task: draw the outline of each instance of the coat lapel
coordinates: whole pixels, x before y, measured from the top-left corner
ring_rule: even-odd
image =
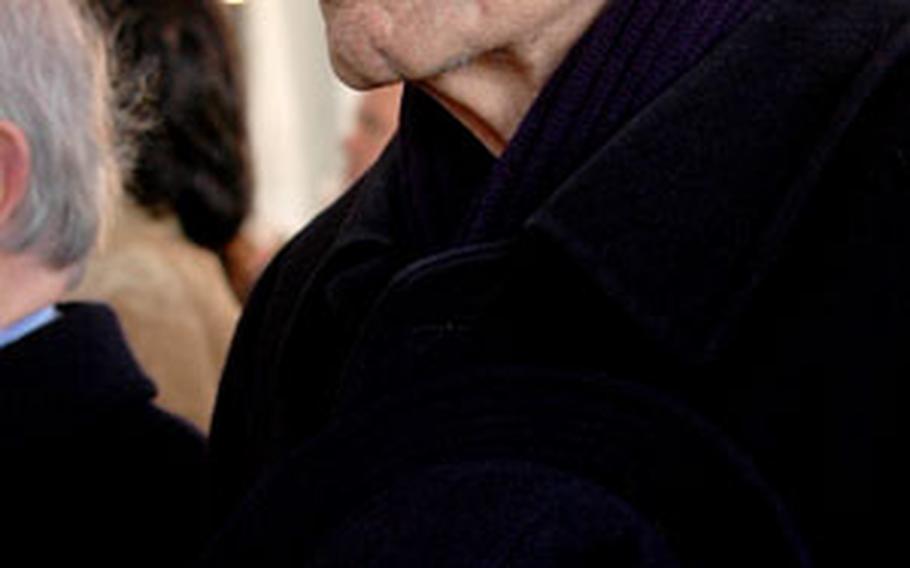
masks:
[[[528,228],[549,238],[590,275],[600,287],[662,345],[684,359],[699,363],[711,358],[724,343],[735,320],[768,267],[852,119],[889,66],[881,54],[897,55],[904,45],[881,50],[889,32],[874,3],[851,1],[833,2],[772,1],[758,9],[745,24],[615,136],[528,221]]]

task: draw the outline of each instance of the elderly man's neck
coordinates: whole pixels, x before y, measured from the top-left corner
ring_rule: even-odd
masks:
[[[436,99],[463,124],[496,156],[501,155],[539,94],[572,48],[598,16],[609,2],[586,1],[573,3],[574,9],[567,10],[563,16],[532,36],[469,61],[419,84]]]
[[[73,271],[65,269],[53,269],[34,256],[22,254],[11,254],[0,251],[0,328],[6,327],[60,300],[65,293],[72,279]]]

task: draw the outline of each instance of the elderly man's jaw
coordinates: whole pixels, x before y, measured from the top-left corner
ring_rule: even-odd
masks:
[[[424,87],[439,100],[494,153],[500,153],[538,93],[568,51],[610,0],[465,0],[458,2],[446,0],[322,0],[322,6],[334,68],[341,78],[355,88],[366,89],[404,79]]]
[[[379,2],[371,2],[336,0],[321,0],[321,6],[326,24],[326,32],[332,64],[336,73],[343,82],[356,89],[366,89],[393,82],[396,78],[396,73],[383,48],[383,36],[388,36],[391,23],[387,12]]]

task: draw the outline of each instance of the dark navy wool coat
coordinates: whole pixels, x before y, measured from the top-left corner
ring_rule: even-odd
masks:
[[[134,361],[113,313],[100,305],[62,305],[60,319],[0,351],[0,503],[2,564],[8,566],[193,566],[202,544],[202,518],[204,443],[197,430],[151,405],[156,390]]]
[[[731,441],[776,495],[804,545],[806,558],[818,565],[878,565],[896,543],[898,506],[898,383],[907,377],[910,306],[910,3],[896,0],[769,1],[690,72],[630,121],[507,240],[470,245],[413,260],[395,238],[400,223],[388,201],[400,177],[400,149],[395,142],[371,174],[295,239],[266,272],[245,313],[224,378],[212,434],[217,518],[227,518],[260,476],[341,417],[446,374],[546,372],[555,377],[580,374],[641,384],[681,403]],[[748,527],[748,519],[730,517],[729,525]],[[345,309],[363,314],[347,324]]]

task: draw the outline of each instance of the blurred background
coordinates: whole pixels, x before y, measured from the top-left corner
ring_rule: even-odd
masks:
[[[323,25],[316,0],[223,0],[237,28],[247,75],[250,130],[254,152],[256,194],[254,213],[247,229],[261,241],[288,238],[338,195],[345,183],[347,166],[343,148],[344,140],[354,126],[360,96],[341,84],[332,73],[325,46]]]
[[[126,79],[145,80],[147,113],[153,114],[149,130],[137,138],[136,167],[117,206],[106,244],[87,264],[82,282],[67,299],[106,303],[114,308],[139,363],[155,380],[160,406],[186,419],[205,432],[210,422],[221,371],[241,308],[266,264],[284,243],[337,198],[372,165],[397,128],[401,91],[398,86],[363,94],[347,89],[333,76],[325,44],[323,24],[317,0],[157,0],[153,2],[90,0],[89,5],[111,40]]]

